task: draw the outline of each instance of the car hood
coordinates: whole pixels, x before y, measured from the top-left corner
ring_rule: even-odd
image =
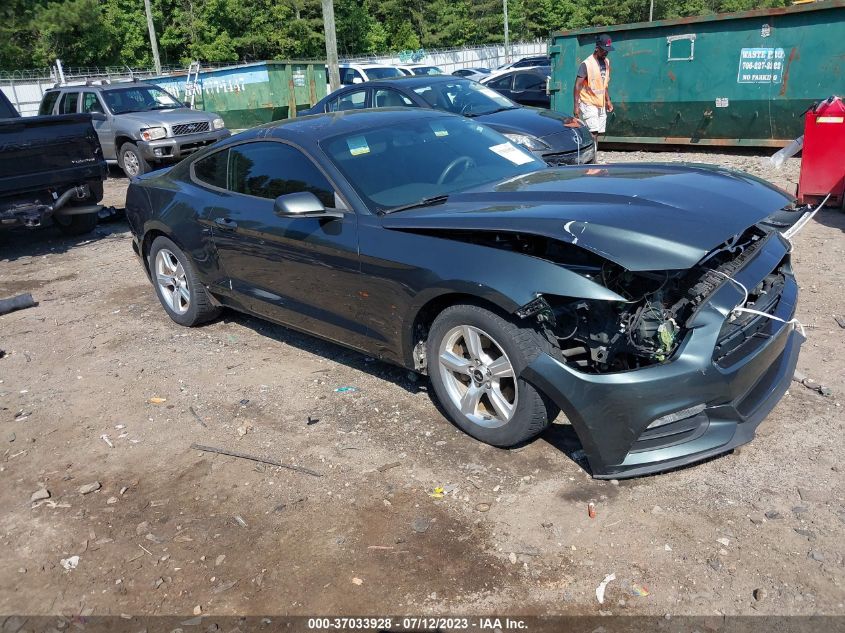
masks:
[[[502,133],[517,133],[528,134],[543,139],[553,147],[557,148],[561,146],[574,149],[579,146],[584,146],[592,144],[592,139],[589,128],[573,117],[543,109],[528,107],[520,107],[490,114],[475,116],[474,120],[489,126]],[[575,145],[578,138],[579,145]]]
[[[140,128],[163,126],[170,126],[202,121],[206,121],[210,122],[219,116],[215,113],[195,110],[188,108],[173,108],[175,109],[160,110],[141,112],[135,112],[117,115],[120,122],[133,125],[137,125]]]
[[[510,231],[544,236],[578,245],[633,271],[686,269],[693,266],[715,247],[795,201],[788,193],[748,174],[702,165],[621,164],[597,167],[570,167],[545,169],[495,184],[451,195],[445,204],[405,211],[383,217],[384,228],[402,230],[427,230]]]

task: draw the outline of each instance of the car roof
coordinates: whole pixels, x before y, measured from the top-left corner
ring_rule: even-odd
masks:
[[[126,88],[136,86],[141,86],[160,87],[156,83],[145,81],[139,81],[135,82],[125,82],[108,84],[104,85],[100,84],[95,85],[91,84],[65,85],[55,87],[49,90],[66,91],[108,91]]]
[[[233,139],[278,137],[291,139],[312,137],[316,132],[323,136],[332,136],[349,132],[364,131],[413,119],[436,119],[444,117],[462,118],[457,115],[437,110],[430,109],[397,107],[340,111],[321,114],[309,115],[276,121],[248,130],[230,138]]]

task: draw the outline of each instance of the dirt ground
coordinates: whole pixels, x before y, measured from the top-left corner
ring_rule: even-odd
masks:
[[[205,327],[183,329],[167,318],[132,251],[125,221],[104,223],[89,237],[66,239],[54,229],[0,234],[0,297],[31,291],[39,306],[0,317],[0,520],[0,614],[192,614],[198,605],[206,614],[626,614],[845,614],[845,489],[843,485],[845,332],[832,317],[845,314],[845,213],[824,209],[796,239],[794,259],[802,291],[798,316],[808,330],[798,369],[833,392],[827,397],[796,382],[761,428],[755,441],[735,453],[662,475],[615,482],[594,481],[572,456],[578,445],[563,420],[521,450],[505,451],[483,445],[456,430],[437,412],[425,383],[402,370],[290,330],[231,312]],[[601,161],[704,161],[747,170],[794,191],[799,161],[791,158],[781,172],[762,169],[759,156],[747,153],[601,152]],[[193,450],[194,443],[265,456],[317,472],[311,474]],[[126,184],[115,172],[107,187],[107,203],[122,207]],[[596,586],[612,572],[603,606],[596,601]],[[99,489],[82,495],[79,488],[97,482]],[[30,501],[44,487],[50,498]],[[587,515],[589,501],[596,503],[596,518]]]

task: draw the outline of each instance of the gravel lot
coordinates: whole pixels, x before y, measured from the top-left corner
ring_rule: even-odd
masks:
[[[571,613],[576,614],[845,614],[845,490],[843,486],[845,333],[832,316],[845,316],[845,213],[826,209],[797,236],[794,258],[802,292],[798,316],[808,329],[798,369],[833,391],[828,398],[796,382],[759,431],[755,442],[731,454],[666,474],[613,483],[592,480],[571,455],[579,446],[562,420],[532,444],[510,453],[480,444],[451,427],[433,405],[424,380],[340,347],[232,312],[208,326],[183,330],[166,317],[131,250],[128,228],[122,220],[103,224],[89,237],[65,239],[55,229],[0,233],[0,297],[31,291],[40,305],[0,318],[0,505],[0,614],[192,614],[197,606],[209,614]],[[601,152],[601,161],[703,161],[751,171],[794,191],[799,162],[792,158],[780,172],[763,170],[759,156],[743,153]],[[191,450],[192,442],[265,456],[313,470],[322,476]],[[113,174],[106,202],[121,207],[127,182]],[[603,606],[596,601],[596,585],[613,572]],[[596,503],[596,517],[588,518],[587,503]],[[30,501],[43,487],[50,498]]]

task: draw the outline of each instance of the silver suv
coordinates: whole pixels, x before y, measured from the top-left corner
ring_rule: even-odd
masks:
[[[146,173],[161,164],[175,162],[195,151],[230,135],[222,119],[216,113],[193,110],[187,107],[159,86],[149,83],[134,82],[128,83],[97,85],[62,86],[44,92],[38,115],[90,113],[106,159],[110,163],[117,163],[130,178]]]

